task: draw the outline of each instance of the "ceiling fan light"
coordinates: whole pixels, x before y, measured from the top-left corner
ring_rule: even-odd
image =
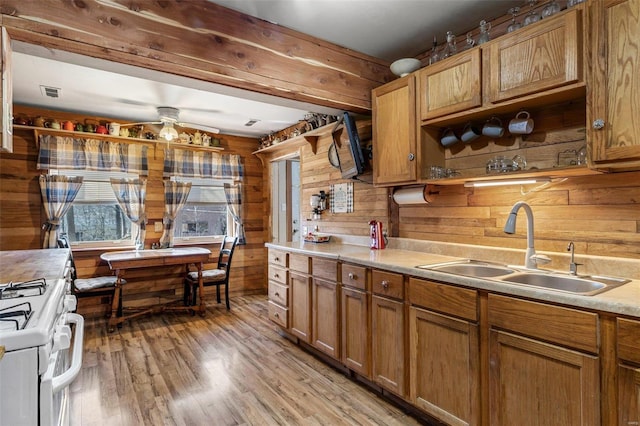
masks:
[[[165,123],[165,124],[159,133],[159,139],[163,139],[167,141],[171,141],[178,138],[179,136],[178,132],[177,131],[173,126],[173,124],[169,123]]]

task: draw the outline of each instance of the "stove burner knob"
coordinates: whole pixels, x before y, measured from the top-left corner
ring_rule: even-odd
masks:
[[[70,327],[67,325],[57,325],[53,338],[52,352],[56,352],[62,350],[68,349],[70,347],[71,335],[72,335]]]
[[[77,307],[77,300],[75,296],[71,295],[66,295],[63,302],[64,310],[66,312],[75,312]]]

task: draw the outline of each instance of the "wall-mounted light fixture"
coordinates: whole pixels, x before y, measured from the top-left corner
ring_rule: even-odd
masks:
[[[519,185],[540,184],[549,183],[552,179],[544,177],[546,178],[537,178],[507,179],[465,182],[464,185],[466,187],[489,187],[498,186]]]
[[[326,203],[327,197],[326,192],[322,190],[317,194],[311,195],[310,200],[310,204],[313,210],[313,219],[316,220],[320,219],[321,214],[327,207]]]

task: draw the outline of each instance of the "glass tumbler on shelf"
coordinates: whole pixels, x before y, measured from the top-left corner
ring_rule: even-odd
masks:
[[[530,12],[527,14],[524,20],[524,26],[526,26],[534,23],[539,21],[541,18],[540,14],[535,10],[535,6],[538,0],[529,0],[528,2],[531,8]]]
[[[480,29],[480,33],[477,44],[480,45],[489,41],[490,39],[489,31],[491,30],[491,23],[486,21],[487,20],[482,20],[479,25]]]
[[[446,58],[453,55],[457,53],[457,49],[456,45],[455,36],[451,31],[447,31],[446,36],[447,44],[446,44],[442,53],[442,58]]]
[[[516,22],[516,17],[520,10],[520,8],[518,7],[513,7],[508,10],[508,12],[512,17],[511,23],[507,28],[506,32],[508,33],[512,32],[521,28],[521,24],[518,22]]]
[[[561,8],[557,0],[552,0],[551,2],[546,5],[542,11],[541,16],[543,19],[551,16],[559,12],[560,12]]]
[[[476,43],[472,36],[472,34],[470,31],[466,36],[466,44],[465,51],[474,47]]]

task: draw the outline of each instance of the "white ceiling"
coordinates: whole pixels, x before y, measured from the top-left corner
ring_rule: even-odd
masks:
[[[180,121],[200,124],[219,128],[222,133],[258,137],[287,127],[302,119],[307,111],[336,114],[341,111],[254,93],[110,62],[14,42],[14,103],[103,116],[130,121],[157,121],[156,106],[169,106],[181,109]],[[447,29],[459,34],[474,28],[481,19],[491,19],[504,15],[509,7],[524,4],[524,0],[208,0],[239,11],[390,62],[401,57],[411,57],[429,49],[435,34],[441,44]],[[61,97],[54,99],[44,96],[40,86],[60,88]],[[249,128],[244,123],[254,119],[260,120]]]

